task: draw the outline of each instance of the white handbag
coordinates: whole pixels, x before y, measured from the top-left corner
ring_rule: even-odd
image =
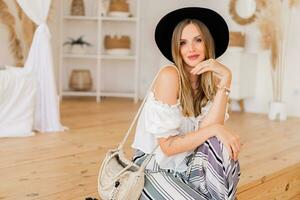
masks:
[[[117,149],[110,149],[107,153],[103,161],[99,172],[98,181],[98,192],[100,196],[103,200],[137,200],[140,196],[144,187],[144,171],[146,166],[150,160],[152,156],[158,145],[152,151],[146,158],[140,166],[137,165],[130,160],[125,157],[123,147],[138,117],[139,116],[148,96],[149,92],[148,92],[141,105],[125,136]],[[151,89],[159,73],[158,72],[153,81],[149,89]]]

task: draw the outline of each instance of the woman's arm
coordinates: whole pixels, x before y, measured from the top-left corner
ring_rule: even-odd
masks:
[[[214,98],[212,105],[207,115],[202,122],[201,122],[199,127],[201,128],[212,124],[219,124],[223,125],[224,123],[225,115],[227,111],[228,97],[225,93],[225,91],[223,90],[218,89],[215,97]],[[216,84],[222,86],[220,87],[226,86],[224,87],[230,88],[231,82],[231,73],[226,77],[224,77],[220,82],[219,80]]]
[[[215,125],[210,125],[212,126],[207,126],[196,131],[189,132],[183,135],[169,136],[171,137],[165,138],[159,138],[158,141],[160,146],[162,150],[167,156],[171,156],[180,153],[193,150],[203,143],[211,137],[213,137],[216,132],[212,131],[212,127]]]
[[[158,138],[158,142],[163,152],[168,156],[174,155],[180,153],[193,150],[197,147],[202,144],[211,137],[218,136],[229,150],[233,142],[238,146],[239,141],[238,137],[223,126],[219,124],[212,124],[194,131],[181,135],[171,136],[167,138]],[[179,89],[179,76],[176,69],[172,67],[165,67],[159,74],[154,86],[155,90],[155,97],[156,99],[170,105],[174,105],[177,101]],[[237,153],[231,157],[237,158]],[[231,156],[231,151],[229,153]]]
[[[192,72],[190,73],[199,75],[206,72],[210,71],[214,73],[214,75],[218,77],[218,82],[220,83],[216,83],[221,87],[225,87],[230,88],[232,76],[230,69],[225,66],[214,59],[209,59],[200,63],[190,71]],[[228,96],[226,95],[224,90],[222,90],[218,89],[215,98],[214,96],[213,104],[209,112],[203,121],[201,122],[200,127],[204,127],[213,124],[219,124],[223,125],[224,123],[225,114],[227,109]]]

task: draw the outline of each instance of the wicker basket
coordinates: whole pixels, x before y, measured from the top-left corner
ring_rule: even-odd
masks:
[[[80,69],[81,70],[75,69],[77,70],[72,70],[69,82],[69,88],[76,91],[87,91],[91,89],[92,87],[92,80],[90,70]]]
[[[106,35],[104,39],[104,45],[105,49],[130,49],[130,37],[128,36],[120,36],[122,37],[112,36],[114,37]]]
[[[109,5],[109,12],[129,12],[129,7],[128,3],[124,0],[111,0],[110,4]]]
[[[78,16],[84,16],[85,14],[85,8],[83,0],[73,0],[71,6],[71,15]]]
[[[229,46],[238,47],[245,47],[245,37],[244,33],[240,32],[230,32],[230,35]]]

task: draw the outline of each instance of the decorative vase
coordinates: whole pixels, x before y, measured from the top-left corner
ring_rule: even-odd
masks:
[[[273,120],[280,119],[278,120],[282,121],[287,119],[286,108],[285,103],[281,102],[270,102],[270,109],[268,114],[268,118],[271,120]]]
[[[130,51],[130,47],[131,43],[130,38],[129,36],[122,35],[124,36],[112,36],[106,35],[104,39],[104,46],[107,54],[114,55],[129,55]]]
[[[109,6],[109,11],[108,15],[112,17],[129,17],[130,13],[129,12],[129,4],[125,1],[127,0],[111,0]]]
[[[84,1],[82,0],[73,0],[71,6],[71,15],[80,16],[84,16],[85,14],[85,10]]]
[[[82,69],[75,69],[77,70],[72,70],[69,82],[69,85],[70,89],[77,91],[87,91],[91,89],[92,87],[92,80],[90,70]]]

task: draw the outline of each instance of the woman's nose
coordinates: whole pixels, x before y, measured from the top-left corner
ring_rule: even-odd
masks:
[[[192,52],[195,50],[195,45],[192,43],[190,43],[189,46],[189,51]]]

